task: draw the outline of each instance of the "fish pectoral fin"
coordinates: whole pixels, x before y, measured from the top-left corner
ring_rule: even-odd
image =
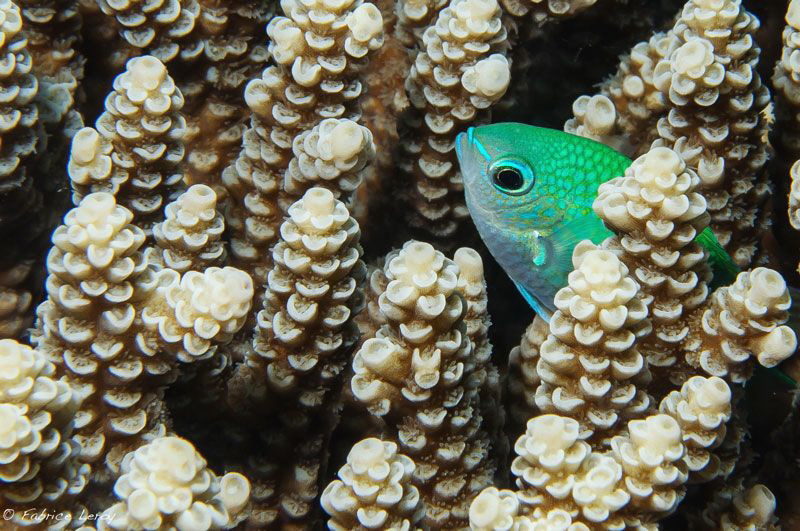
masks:
[[[517,288],[531,307],[544,319],[548,321],[554,312],[554,297],[559,289],[566,286],[568,274],[573,270],[572,258],[573,250],[578,243],[587,239],[595,243],[599,243],[612,234],[597,216],[591,213],[561,225],[548,236],[535,235],[534,254],[530,267],[536,270],[536,289],[529,289],[524,285],[515,281]]]
[[[587,239],[596,244],[600,243],[605,239],[613,234],[604,224],[602,220],[592,212],[574,219],[559,226],[548,238],[551,243],[556,255],[567,255],[570,263],[569,270],[572,269],[571,263],[572,251],[579,242]]]
[[[527,289],[518,282],[514,281],[516,287],[524,299],[535,312],[544,320],[549,323],[551,317],[553,312],[537,300],[535,296],[530,293]]]

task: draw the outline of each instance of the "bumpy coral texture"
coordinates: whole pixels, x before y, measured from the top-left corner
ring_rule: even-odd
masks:
[[[132,211],[135,216],[134,222],[150,234],[153,224],[162,219],[164,207],[174,193],[180,189],[183,172],[181,165],[185,151],[183,140],[186,122],[180,111],[185,101],[163,63],[153,56],[142,56],[130,60],[124,72],[114,79],[114,89],[105,100],[105,110],[96,121],[95,128],[84,128],[74,136],[68,170],[73,186],[73,202],[77,205],[86,194],[99,191],[108,192],[116,196],[119,203]]]
[[[659,120],[658,131],[663,143],[674,147],[698,173],[712,219],[712,227],[721,243],[740,266],[750,265],[755,257],[758,235],[764,228],[761,207],[769,192],[763,173],[767,155],[763,135],[766,125],[761,114],[770,97],[757,72],[759,49],[753,42],[753,35],[759,25],[758,19],[743,9],[738,2],[688,2],[675,26],[675,32],[685,40],[670,56],[656,65],[654,76],[656,86],[669,97],[671,112]],[[730,32],[728,39],[718,39],[720,31]]]
[[[222,238],[225,226],[223,217],[217,210],[217,197],[213,189],[205,185],[194,185],[189,188],[174,201],[166,206],[164,213],[165,219],[153,226],[153,234],[156,245],[154,260],[161,265],[181,273],[190,270],[202,270],[207,267],[222,264],[227,256]]]
[[[757,484],[740,492],[734,497],[731,510],[723,514],[720,519],[721,527],[726,530],[736,531],[755,530],[775,531],[780,529],[775,513],[776,505],[775,497],[767,487],[761,484]]]
[[[775,90],[777,112],[780,125],[779,140],[790,156],[794,158],[800,157],[800,92],[800,5],[796,0],[792,0],[789,4],[785,19],[786,25],[783,30],[782,39],[783,46],[780,59],[776,64],[772,79],[772,83]]]
[[[796,230],[800,230],[800,163],[796,162],[792,166],[790,173],[791,179],[791,186],[789,198],[789,221]]]
[[[480,397],[481,415],[484,420],[484,427],[490,437],[493,459],[503,460],[509,451],[508,441],[504,432],[505,416],[502,400],[501,376],[497,365],[492,362],[492,345],[489,339],[489,331],[491,320],[488,311],[488,299],[483,260],[476,250],[464,246],[456,250],[453,256],[453,260],[459,268],[459,272],[456,289],[463,296],[467,306],[464,318],[466,333],[472,345],[471,363],[464,370],[473,374],[474,385],[480,388]]]
[[[658,62],[669,56],[679,44],[679,38],[672,32],[654,34],[648,41],[637,43],[628,55],[623,57],[615,74],[602,84],[600,93],[593,96],[580,96],[573,104],[573,117],[565,123],[565,131],[595,139],[629,154],[643,152],[657,136],[656,125],[658,118],[667,108],[668,98],[655,86],[654,71]]]
[[[402,530],[416,528],[422,515],[419,492],[410,480],[416,464],[409,457],[398,453],[396,444],[371,437],[356,443],[348,454],[347,463],[338,471],[338,478],[330,483],[322,494],[322,506],[331,517],[327,526],[333,530],[364,530],[371,529]]]
[[[712,1],[688,1],[671,30],[635,47],[612,79],[602,88],[603,99],[583,97],[574,103],[575,118],[565,125],[566,130],[596,138],[635,154],[643,154],[653,141],[676,150],[698,174],[715,234],[739,266],[749,266],[757,256],[759,238],[768,225],[761,208],[771,192],[763,170],[767,157],[765,108],[770,98],[756,70],[760,51],[753,36],[760,25],[758,19],[744,9],[738,0]]]
[[[354,357],[351,387],[355,399],[374,414],[384,418],[400,448],[415,460],[414,484],[419,488],[426,512],[422,524],[438,528],[467,525],[469,502],[490,481],[495,467],[489,455],[489,436],[481,427],[481,389],[474,386],[472,377],[477,375],[471,362],[472,344],[467,336],[463,319],[467,306],[457,291],[459,267],[427,243],[412,241],[388,256],[383,271],[385,289],[377,299],[384,323],[373,337],[364,342]]]
[[[100,193],[87,196],[78,208],[71,210],[53,234],[54,245],[48,256],[47,300],[37,310],[39,321],[33,343],[66,373],[83,402],[75,420],[84,459],[91,462],[102,456],[106,445],[104,430],[127,437],[145,430],[147,422],[146,404],[154,400],[155,396],[142,393],[131,384],[144,373],[158,375],[167,372],[166,362],[160,358],[140,360],[136,354],[126,349],[126,339],[133,330],[136,311],[133,304],[134,284],[146,267],[138,250],[144,242],[144,232],[130,223],[133,217],[130,211],[116,204],[112,195]]]
[[[293,142],[293,157],[286,172],[284,186],[287,195],[293,198],[300,196],[309,188],[316,185],[323,185],[330,189],[348,206],[352,206],[355,192],[362,180],[362,171],[371,160],[374,154],[374,147],[370,130],[349,119],[325,119],[313,128],[298,135]]]
[[[25,516],[25,509],[35,507],[40,511],[63,511],[66,517],[79,521],[80,506],[76,505],[76,498],[84,489],[90,471],[88,465],[82,465],[77,461],[78,445],[71,439],[72,421],[78,399],[72,388],[63,380],[55,380],[55,368],[41,353],[10,339],[0,340],[0,457],[0,501],[5,508],[12,510],[7,520],[18,526],[30,525]]]
[[[701,328],[694,334],[690,334],[686,341],[687,361],[693,366],[701,369],[707,374],[726,378],[738,383],[746,381],[749,377],[755,360],[762,366],[773,367],[794,353],[797,346],[796,332],[784,324],[788,318],[788,308],[792,305],[785,279],[778,273],[770,269],[760,267],[753,270],[740,273],[732,285],[718,289],[703,308],[699,323]]]
[[[76,438],[81,443],[81,459],[95,463],[107,457],[106,463],[113,472],[126,451],[147,436],[163,432],[161,397],[161,386],[170,381],[177,359],[188,361],[210,355],[216,342],[227,340],[241,325],[249,311],[253,283],[246,274],[233,268],[209,269],[203,273],[191,272],[183,276],[168,268],[149,273],[140,249],[145,239],[143,231],[131,223],[134,214],[115,202],[112,194],[94,193],[84,198],[80,205],[65,216],[65,223],[53,233],[54,245],[48,257],[47,300],[36,310],[39,320],[32,339],[37,346],[58,368],[74,388],[82,403],[75,417]],[[97,465],[96,480],[104,479],[102,463]]]
[[[395,25],[395,37],[405,46],[409,48],[423,48],[422,35],[427,27],[434,23],[439,12],[448,5],[448,0],[398,0],[396,7],[397,21]]]
[[[30,245],[43,228],[38,216],[33,215],[41,208],[42,194],[35,186],[31,169],[34,152],[37,148],[36,126],[38,121],[38,108],[34,101],[38,91],[38,83],[32,72],[32,60],[22,31],[23,21],[19,8],[11,0],[0,1],[0,53],[5,58],[0,76],[0,88],[4,95],[0,108],[0,208],[0,230],[2,257],[0,261],[0,337],[15,337],[31,324],[30,308],[32,296],[24,284],[31,267],[24,261],[31,258]]]
[[[187,101],[185,111],[189,117],[186,132],[186,173],[189,184],[206,183],[220,193],[224,190],[219,181],[220,171],[229,164],[238,153],[248,110],[241,98],[241,91],[248,80],[258,76],[265,65],[268,55],[261,34],[274,9],[274,4],[252,0],[229,2],[217,0],[159,0],[152,2],[137,0],[98,0],[99,7],[108,17],[98,23],[105,27],[100,31],[94,29],[103,43],[113,40],[116,32],[128,47],[118,44],[121,54],[149,53],[181,70],[179,86]],[[92,19],[97,20],[99,15],[92,13]],[[111,63],[120,61],[115,57]]]
[[[404,137],[402,168],[407,177],[407,191],[412,224],[429,234],[444,239],[453,234],[468,216],[463,197],[463,186],[454,147],[456,135],[468,125],[488,119],[487,109],[505,93],[510,79],[510,64],[505,54],[507,37],[501,19],[501,10],[496,0],[456,0],[440,12],[435,23],[427,28],[422,37],[423,44],[406,81],[406,91],[413,108],[406,117],[407,133]]]
[[[114,494],[121,500],[110,507],[102,514],[99,529],[137,530],[150,529],[191,529],[200,531],[234,528],[241,519],[239,514],[247,504],[250,492],[250,484],[245,477],[237,473],[228,473],[220,478],[207,468],[205,460],[188,441],[174,436],[157,438],[145,445],[127,454],[122,461],[120,474],[114,485]]]
[[[594,208],[601,218],[622,236],[606,241],[606,246],[621,252],[623,261],[633,267],[637,278],[653,301],[654,335],[642,345],[652,366],[671,368],[667,376],[676,384],[681,384],[691,372],[700,369],[708,375],[719,376],[735,382],[745,382],[752,370],[754,357],[763,366],[773,366],[790,356],[796,345],[796,334],[785,324],[791,302],[785,282],[779,273],[764,267],[740,273],[733,285],[718,289],[710,298],[704,280],[708,274],[704,264],[703,251],[693,240],[705,223],[702,198],[694,191],[697,181],[676,153],[658,146],[636,161],[622,179],[615,179],[601,186]]]
[[[282,239],[273,249],[274,267],[268,276],[268,288],[264,298],[264,307],[258,317],[258,332],[254,342],[255,354],[253,364],[262,359],[275,366],[268,371],[271,384],[277,391],[291,387],[297,377],[315,368],[321,363],[337,362],[328,358],[353,346],[356,334],[351,318],[360,310],[362,297],[356,286],[364,275],[358,243],[360,232],[358,225],[352,218],[343,203],[335,199],[329,189],[313,188],[289,208],[289,217],[281,228]]]
[[[597,0],[501,0],[504,10],[514,17],[521,17],[530,16],[535,23],[539,24],[556,19],[574,15],[595,4]]]
[[[524,528],[529,525],[534,529],[548,529],[550,525],[561,524],[564,529],[582,530],[602,524],[604,528],[612,529],[624,524],[622,516],[615,513],[627,505],[631,498],[625,487],[622,467],[615,459],[607,455],[592,452],[590,446],[580,438],[580,427],[577,421],[570,418],[553,415],[540,415],[528,421],[527,430],[516,442],[515,449],[517,456],[512,463],[512,472],[516,479],[517,491],[513,493],[519,504],[518,516],[513,517],[514,524]],[[487,514],[478,505],[481,498],[477,498],[471,509],[471,524],[475,524],[476,519],[486,518]]]
[[[509,431],[513,440],[524,432],[527,421],[538,413],[535,398],[536,389],[542,381],[536,369],[539,356],[539,350],[549,334],[549,326],[547,322],[537,315],[526,329],[519,345],[514,347],[509,355],[509,367],[506,387],[509,395],[509,410],[510,422]]]
[[[669,415],[661,414],[631,421],[628,426],[628,434],[615,437],[611,442],[613,455],[620,462],[625,473],[625,486],[631,497],[631,506],[637,509],[656,513],[661,517],[674,511],[684,494],[683,485],[687,478],[687,467],[683,460],[685,449],[681,440],[681,428],[677,421]]]
[[[550,322],[550,333],[539,349],[539,360],[536,367],[541,381],[535,396],[536,405],[541,411],[568,415],[580,422],[582,439],[593,436],[601,439],[613,435],[620,419],[636,416],[647,410],[651,399],[634,380],[645,370],[645,362],[634,341],[649,332],[648,310],[642,299],[638,297],[639,286],[628,274],[628,269],[612,252],[593,249],[591,245],[578,244],[573,255],[574,270],[569,276],[569,284],[555,295],[556,311]]]
[[[202,52],[202,43],[196,42],[191,33],[194,28],[199,10],[199,6],[196,0],[157,0],[153,2],[144,2],[140,0],[98,0],[98,4],[104,13],[114,17],[120,26],[120,34],[130,45],[136,48],[145,49],[156,58],[165,63],[170,61],[180,54],[183,59],[190,58]]]
[[[485,490],[475,499],[470,510],[471,529],[568,529],[572,531],[594,529],[620,529],[651,524],[674,510],[682,499],[687,475],[680,427],[675,419],[668,415],[654,415],[628,422],[627,427],[611,440],[609,449],[605,444],[594,450],[581,436],[581,427],[577,421],[569,417],[547,414],[529,419],[526,432],[517,441],[511,470],[516,479],[517,491],[498,491],[493,487]]]
[[[720,459],[711,451],[722,443],[726,434],[726,423],[731,419],[731,390],[725,381],[718,377],[705,378],[701,376],[694,376],[685,382],[679,391],[673,391],[661,401],[660,410],[676,419],[681,427],[682,437],[687,450],[684,458],[693,482],[706,482],[715,478],[720,472]]]
[[[243,134],[242,149],[238,157],[223,173],[223,182],[233,199],[226,213],[226,220],[231,236],[231,250],[235,263],[263,279],[270,265],[269,249],[277,239],[282,215],[281,206],[288,207],[292,199],[279,202],[282,189],[295,186],[295,198],[305,190],[296,188],[300,180],[308,181],[304,174],[329,175],[331,170],[341,171],[341,164],[349,165],[362,155],[351,152],[360,141],[353,136],[341,146],[354,161],[327,157],[335,154],[318,141],[321,129],[313,130],[323,119],[358,118],[358,98],[363,90],[360,73],[370,54],[383,43],[383,27],[381,14],[373,4],[352,0],[334,4],[320,1],[302,2],[293,0],[281,3],[285,16],[275,16],[266,28],[270,39],[269,49],[275,64],[266,68],[260,76],[250,81],[245,88],[245,100],[251,112],[251,124]],[[288,169],[293,156],[293,143],[304,130],[308,136],[297,147],[300,151],[292,178]],[[342,189],[334,180],[324,184],[333,190]],[[315,158],[313,171],[308,165],[308,154]],[[353,175],[345,170],[343,187]],[[361,145],[365,149],[369,143],[362,138]],[[345,131],[353,133],[352,125]]]
[[[363,307],[363,296],[360,286],[365,276],[359,243],[360,229],[342,202],[335,199],[332,192],[323,188],[312,188],[288,209],[289,217],[280,228],[281,238],[272,251],[274,265],[268,274],[262,309],[258,314],[252,348],[230,385],[232,402],[249,404],[258,417],[256,421],[264,441],[248,463],[261,486],[254,496],[256,525],[264,526],[276,520],[288,526],[304,526],[316,515],[314,503],[318,493],[319,466],[325,451],[325,442],[335,424],[338,398],[342,385],[342,374],[358,338],[358,330],[353,319]]]
[[[220,180],[221,173],[238,155],[249,112],[241,94],[248,81],[259,76],[268,58],[267,48],[263,38],[263,31],[276,6],[270,3],[256,0],[240,0],[233,2],[222,0],[198,0],[199,8],[191,40],[198,39],[203,53],[192,61],[191,75],[185,77],[181,83],[187,97],[187,134],[186,177],[189,184],[202,183],[210,185],[221,195],[224,189]]]
[[[166,349],[180,361],[189,362],[208,358],[214,354],[213,342],[228,342],[245,322],[249,314],[253,288],[252,280],[247,274],[232,267],[209,267],[201,272],[189,271],[182,275],[173,270],[163,270],[156,275],[157,288],[150,295],[150,300],[141,313],[142,325],[150,334],[144,332],[137,337],[137,346],[148,355],[157,355],[159,349]]]
[[[698,191],[699,178],[676,153],[666,148],[655,148],[634,161],[622,177],[600,185],[593,209],[612,229],[620,231],[623,237],[608,243],[611,247],[623,249],[622,259],[628,266],[645,293],[651,297],[653,333],[641,344],[649,364],[659,376],[663,368],[670,369],[669,378],[682,378],[676,366],[683,358],[682,343],[689,331],[685,316],[706,300],[708,293],[708,273],[702,248],[694,241],[698,233],[707,226],[706,201]]]

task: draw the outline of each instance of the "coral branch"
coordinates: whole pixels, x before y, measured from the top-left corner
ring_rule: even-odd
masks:
[[[414,483],[419,490],[426,510],[423,525],[439,528],[466,526],[469,504],[474,496],[491,481],[495,466],[489,455],[489,436],[481,427],[481,389],[473,385],[473,378],[480,378],[471,359],[473,345],[466,333],[463,319],[468,307],[457,291],[459,267],[428,244],[413,241],[388,256],[383,272],[386,289],[379,295],[378,304],[385,322],[374,337],[365,341],[354,357],[351,387],[354,397],[372,413],[385,418],[393,439],[415,461]]]
[[[130,59],[126,71],[115,78],[114,89],[105,100],[105,110],[97,120],[94,128],[84,128],[74,136],[68,170],[73,186],[73,202],[77,205],[83,197],[93,192],[103,191],[114,195],[119,203],[134,212],[134,223],[138,225],[149,235],[153,224],[162,219],[164,206],[182,186],[183,170],[181,165],[185,151],[183,140],[186,122],[180,111],[184,102],[183,97],[162,63],[152,55]]]
[[[406,175],[412,225],[436,237],[445,239],[453,234],[468,215],[463,196],[463,186],[455,152],[455,135],[469,126],[489,119],[487,109],[504,95],[510,81],[510,63],[506,56],[507,38],[501,19],[501,10],[496,0],[456,0],[440,12],[435,23],[427,28],[422,37],[423,44],[406,81],[406,90],[413,108],[405,118],[407,132],[404,136],[402,170]]]

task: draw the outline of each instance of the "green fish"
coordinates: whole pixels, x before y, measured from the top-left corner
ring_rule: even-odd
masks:
[[[501,123],[471,128],[457,137],[456,148],[461,167],[467,205],[473,220],[486,246],[514,282],[525,299],[539,315],[548,321],[555,310],[553,299],[557,291],[566,285],[568,273],[572,270],[572,252],[577,243],[586,238],[597,244],[612,234],[592,209],[599,185],[613,178],[622,176],[632,160],[599,142],[556,130],[515,123]],[[740,270],[707,228],[695,239],[708,251],[717,284],[731,282]]]

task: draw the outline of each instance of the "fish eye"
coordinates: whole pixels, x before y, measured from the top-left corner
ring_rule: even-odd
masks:
[[[497,162],[490,167],[490,173],[493,185],[501,192],[511,195],[521,195],[528,192],[532,187],[535,181],[533,173],[530,167],[521,161],[504,159]]]

